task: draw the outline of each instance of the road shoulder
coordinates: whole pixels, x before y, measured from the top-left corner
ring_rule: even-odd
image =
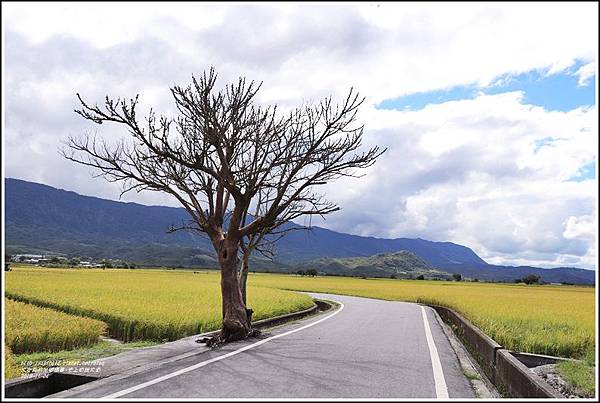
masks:
[[[477,398],[490,399],[501,398],[501,395],[487,377],[475,360],[466,349],[450,327],[445,323],[434,309],[429,308],[429,314],[437,324],[447,339],[456,356],[461,371],[467,379]]]

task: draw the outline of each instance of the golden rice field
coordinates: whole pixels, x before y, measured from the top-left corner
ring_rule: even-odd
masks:
[[[248,290],[249,306],[255,310],[254,318],[258,319],[307,308],[312,304],[310,297],[285,290],[310,291],[359,296],[389,300],[410,301],[444,305],[460,312],[491,337],[507,348],[521,351],[579,358],[594,348],[595,332],[595,289],[590,287],[560,286],[528,286],[524,285],[433,281],[413,281],[332,277],[302,277],[294,275],[256,274],[250,273]],[[17,268],[6,274],[6,293],[10,297],[101,320],[107,323],[111,334],[125,340],[151,339],[168,340],[219,328],[221,323],[221,304],[218,272],[200,272],[160,270],[99,270]]]
[[[6,379],[14,378],[22,375],[22,370],[20,366],[16,363],[10,347],[6,347],[4,351],[5,355],[4,360],[4,375]]]
[[[16,354],[38,351],[55,351],[66,350],[91,345],[98,342],[100,336],[106,332],[106,324],[98,320],[70,315],[50,309],[37,307],[32,305],[14,301],[5,300],[5,342],[12,352]]]
[[[388,300],[409,301],[447,306],[461,313],[487,334],[506,348],[527,352],[578,358],[584,356],[586,352],[594,349],[595,337],[595,289],[591,287],[561,286],[530,286],[519,284],[504,284],[461,282],[345,278],[341,277],[320,277],[313,278],[288,275],[253,275],[249,287],[257,286],[358,296]]]
[[[5,274],[5,293],[8,298],[56,309],[68,313],[97,319],[107,324],[110,335],[124,341],[141,340],[173,340],[186,336],[218,329],[221,325],[221,308],[220,279],[218,273],[181,271],[135,270],[48,269],[27,267],[17,267]],[[248,302],[254,311],[253,320],[257,320],[312,307],[314,302],[308,296],[288,291],[271,288],[252,287],[248,292]]]

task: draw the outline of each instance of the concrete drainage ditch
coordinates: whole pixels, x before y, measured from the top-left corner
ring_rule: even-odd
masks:
[[[536,367],[549,364],[553,364],[564,359],[563,358],[510,351],[506,349],[488,336],[456,312],[451,309],[442,306],[430,305],[453,330],[466,348],[477,361],[484,371],[488,378],[504,396],[522,398],[561,398],[565,397],[532,370]]]
[[[81,385],[97,380],[97,377],[60,373],[51,373],[47,376],[42,376],[34,378],[29,378],[25,377],[14,380],[8,380],[5,384],[5,397],[10,398],[39,398]]]

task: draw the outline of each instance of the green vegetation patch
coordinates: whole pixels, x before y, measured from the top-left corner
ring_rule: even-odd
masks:
[[[590,351],[586,356],[584,360],[578,361],[566,361],[558,363],[557,362],[556,369],[563,379],[572,386],[576,395],[583,397],[594,397],[595,391],[595,374],[594,357],[593,352]]]
[[[154,342],[146,341],[127,343],[114,343],[106,341],[102,341],[94,345],[72,350],[66,350],[55,352],[39,352],[16,355],[12,357],[12,362],[13,366],[16,370],[11,374],[11,378],[34,372],[42,372],[52,367],[66,367],[73,366],[111,356],[134,349],[152,346],[158,344]]]
[[[66,350],[55,352],[40,352],[21,354],[14,357],[14,361],[18,364],[22,364],[26,362],[39,363],[39,362],[57,360],[85,362],[111,356],[134,349],[152,346],[156,345],[156,342],[148,341],[140,341],[128,343],[116,343],[103,340],[92,346],[70,350]]]

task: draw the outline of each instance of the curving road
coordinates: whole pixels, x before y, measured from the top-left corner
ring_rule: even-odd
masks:
[[[337,301],[343,304],[343,309],[326,313],[271,330],[265,338],[233,343],[216,350],[203,349],[198,354],[120,379],[107,378],[84,385],[69,393],[69,397],[150,398],[448,398],[471,398],[476,397],[467,379],[462,373],[456,355],[431,309],[415,304],[344,296],[309,293],[314,297]]]

